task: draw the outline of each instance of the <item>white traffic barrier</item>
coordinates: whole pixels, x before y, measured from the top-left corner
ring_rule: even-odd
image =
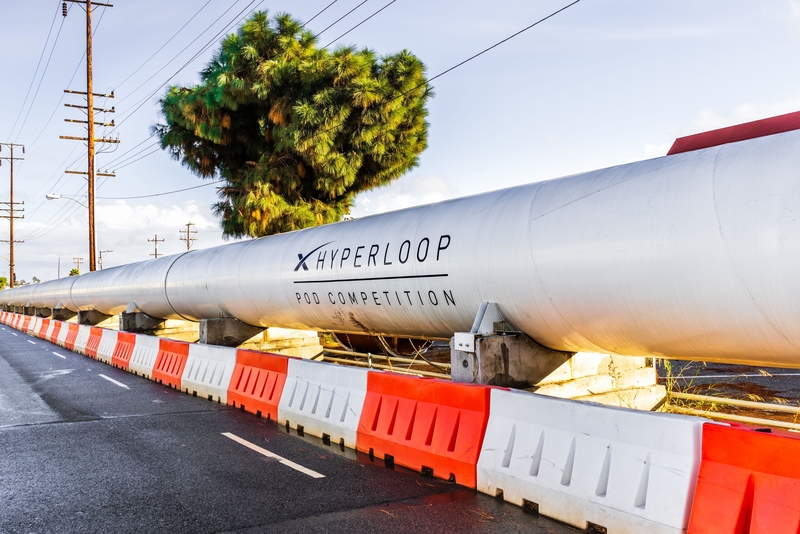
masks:
[[[146,378],[150,378],[159,352],[159,338],[154,336],[140,335],[136,335],[136,341],[132,353],[129,366],[129,371],[135,374],[141,375]]]
[[[118,332],[114,330],[103,329],[101,339],[96,354],[96,359],[110,365],[117,342],[118,336]]]
[[[37,316],[33,316],[29,322],[28,327],[26,333],[30,335],[35,335],[39,326],[41,325],[41,318]]]
[[[539,513],[584,529],[589,528],[589,523],[605,527],[610,534],[665,533],[683,533],[687,527],[701,456],[701,432],[704,419],[699,418],[615,408],[590,403],[551,398],[535,394],[494,389],[491,393],[490,415],[477,470],[477,490],[522,506],[537,508]]]
[[[86,353],[86,345],[89,339],[92,327],[88,325],[79,325],[78,333],[74,344],[73,351],[85,355]]]
[[[237,350],[233,348],[190,343],[188,357],[181,379],[181,387],[187,393],[217,401],[223,404],[227,404],[227,392],[236,363],[236,356]]]
[[[62,322],[56,342],[57,345],[64,347],[65,345],[65,341],[69,332],[69,327],[70,323],[66,322]]]
[[[51,319],[49,326],[46,331],[44,337],[45,340],[49,341],[55,328],[56,323],[58,323],[58,321]]]
[[[291,359],[288,364],[287,377],[278,410],[278,422],[294,428],[302,427],[303,432],[335,442],[343,440],[346,447],[355,449],[357,430],[366,395],[368,370],[303,360]]]

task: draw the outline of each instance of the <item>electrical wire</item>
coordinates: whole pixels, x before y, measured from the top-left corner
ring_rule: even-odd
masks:
[[[181,189],[163,192],[154,194],[134,196],[120,197],[97,197],[98,199],[109,200],[125,200],[147,198],[155,197],[173,194],[205,187],[221,183],[224,183],[224,179],[211,182],[195,186]]]
[[[20,118],[25,108],[27,101],[36,78],[49,41],[51,36],[55,21],[61,6],[57,4],[57,7],[55,12],[44,44],[33,76],[30,83],[24,100],[11,131],[9,133],[9,138],[13,135]]]
[[[391,0],[390,2],[363,20],[329,43],[323,48],[327,48],[369,20],[384,10],[397,1],[398,0]]]
[[[210,25],[171,59],[132,91],[118,102],[119,105],[135,93],[166,68],[193,44],[204,35],[232,9],[242,0],[236,0]],[[169,78],[172,79],[180,70]],[[145,100],[149,99],[151,96],[146,96]],[[256,0],[252,0],[250,4],[251,5]],[[168,82],[168,79],[162,86]]]
[[[335,4],[339,0],[333,0],[333,1],[317,13],[304,23],[300,27],[304,27],[311,22],[316,18],[323,13],[329,8]]]
[[[34,105],[50,63],[63,27],[64,21],[63,17],[55,38],[49,55],[38,84],[30,105],[20,128],[15,139],[15,143],[23,131]]]
[[[30,150],[36,143],[49,125],[64,99],[65,93],[62,92],[60,98],[47,121],[31,144],[26,147]],[[85,58],[86,53],[85,50],[69,81],[67,87],[71,86],[73,81]],[[97,22],[94,26],[92,34],[95,35],[99,28],[104,16],[106,9],[103,9]]]
[[[367,2],[368,0],[364,0],[352,9],[346,13],[341,17],[319,32],[314,36],[318,38],[322,33],[323,33],[351,14],[352,13]]]
[[[136,69],[127,76],[123,81],[116,85],[116,89],[124,85],[132,77],[138,72],[160,52],[174,39],[179,35],[182,30],[186,28],[189,23],[193,20],[210,4],[212,0],[208,0],[194,15],[157,50],[143,63]]]

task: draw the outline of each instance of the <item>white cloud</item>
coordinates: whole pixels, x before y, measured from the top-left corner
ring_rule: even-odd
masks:
[[[752,121],[792,112],[800,111],[800,97],[768,105],[757,105],[747,102],[740,104],[725,113],[709,108],[701,109],[694,118],[692,125],[693,133],[697,133]]]
[[[669,143],[662,143],[646,144],[644,148],[644,156],[648,159],[665,156],[673,144],[668,142]]]
[[[788,0],[788,13],[786,17],[786,20],[791,29],[793,29],[796,33],[800,33],[800,0]]]
[[[460,196],[459,190],[446,179],[438,176],[423,176],[415,174],[403,176],[392,184],[359,195],[356,200],[352,215],[358,217],[402,209],[414,206],[428,204]]]

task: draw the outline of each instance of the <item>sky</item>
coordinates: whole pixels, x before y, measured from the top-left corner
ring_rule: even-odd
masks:
[[[351,215],[358,217],[661,156],[677,137],[800,109],[800,70],[796,67],[800,41],[800,0],[637,0],[583,0],[563,12],[434,81],[435,96],[429,103],[429,148],[421,155],[419,166],[386,187],[360,194]],[[95,99],[95,105],[117,110],[103,117],[117,126],[98,129],[98,134],[121,139],[96,157],[98,170],[116,171],[116,178],[98,178],[97,237],[105,267],[145,260],[155,251],[152,241],[158,234],[160,255],[187,250],[178,233],[189,222],[195,223],[193,249],[225,244],[211,206],[216,200],[215,190],[156,147],[150,128],[159,121],[158,99],[169,85],[191,86],[223,37],[254,9],[286,13],[306,22],[334,0],[111,0],[115,7],[94,9],[94,91],[115,94],[115,99]],[[15,201],[24,201],[25,218],[15,223],[17,280],[44,280],[65,276],[81,257],[83,272],[88,266],[88,228],[85,178],[62,171],[86,169],[85,145],[59,139],[59,135],[83,136],[82,125],[64,121],[82,118],[80,111],[62,104],[82,104],[80,95],[65,95],[63,89],[85,91],[85,13],[70,2],[68,16],[62,17],[60,0],[31,0],[4,5],[0,25],[0,97],[0,141],[25,144],[24,160],[15,164]],[[319,45],[348,44],[390,54],[407,48],[426,64],[428,76],[436,75],[570,3],[566,0],[437,0],[366,0],[337,0],[307,25],[319,35]],[[5,160],[0,168],[0,202],[9,200],[9,164]],[[0,277],[8,274],[8,246],[0,242]],[[337,38],[391,2],[388,7],[342,38]],[[8,222],[0,219],[0,239],[8,239]],[[46,200],[46,194],[62,195],[62,199]]]

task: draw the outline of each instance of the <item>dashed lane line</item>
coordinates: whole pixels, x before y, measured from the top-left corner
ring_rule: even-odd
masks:
[[[26,340],[30,343],[36,345],[36,343],[30,340]]]
[[[107,376],[103,374],[99,374],[100,377],[118,386],[127,389],[131,389],[126,385]]]
[[[50,351],[53,352],[51,353],[63,359],[66,359],[66,356],[60,354],[54,351]]]
[[[321,474],[282,457],[233,434],[228,432],[223,432],[222,435],[246,447],[267,457],[275,459],[280,463],[309,476],[313,478],[325,478],[325,475]]]

